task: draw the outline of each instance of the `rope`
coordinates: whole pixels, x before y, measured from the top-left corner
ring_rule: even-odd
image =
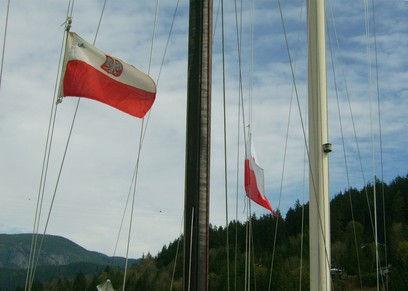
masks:
[[[384,246],[385,268],[388,268],[387,239],[386,228],[386,211],[385,206],[384,171],[383,152],[382,129],[381,107],[380,96],[379,80],[378,59],[377,37],[376,28],[376,8],[374,0],[371,0],[372,8],[373,27],[374,49],[375,62],[376,80],[377,105],[379,137],[380,155],[381,179],[381,192],[382,198],[383,222]],[[388,282],[388,271],[385,276],[386,276],[385,285],[387,291],[389,289]]]
[[[3,39],[2,50],[1,54],[0,71],[0,91],[1,89],[2,78],[3,72],[4,58],[5,52],[6,42],[8,26],[8,22],[10,6],[10,0],[8,0],[7,3],[5,23]]]
[[[284,32],[284,36],[286,47],[288,57],[290,66],[293,84],[297,103],[298,111],[301,123],[302,132],[308,160],[310,174],[313,190],[315,201],[316,199],[318,218],[319,216],[319,222],[320,230],[322,234],[324,243],[325,256],[326,262],[330,270],[331,264],[327,250],[325,237],[324,236],[324,232],[322,226],[321,216],[319,204],[316,195],[316,187],[310,161],[310,157],[305,130],[303,119],[303,115],[301,110],[299,98],[293,64],[292,57],[290,52],[285,22],[281,5],[280,0],[277,0],[277,2],[280,14],[282,27]],[[332,281],[331,273],[330,275],[330,280]]]
[[[344,134],[341,113],[339,99],[339,95],[337,81],[336,72],[335,67],[334,54],[331,43],[331,38],[330,33],[326,33],[328,34],[329,42],[328,40],[330,55],[331,65],[332,69],[335,92],[336,101],[338,117],[342,143],[343,155],[345,166],[346,173],[347,189],[351,189],[348,164],[346,152],[346,148],[344,138]],[[355,247],[357,262],[359,279],[360,285],[360,289],[363,289],[362,277],[361,272],[359,253],[355,224],[355,220],[353,204],[352,199],[352,191],[349,195],[349,200],[352,220],[354,239]]]
[[[78,98],[76,104],[67,139],[63,155],[59,169],[57,178],[52,197],[50,207],[48,213],[46,222],[43,233],[41,236],[41,239],[36,260],[35,260],[32,274],[31,279],[31,285],[34,280],[36,268],[37,267],[40,254],[43,243],[45,239],[45,235],[47,230],[53,207],[60,180],[69,146],[77,115],[80,103],[81,98]],[[94,46],[98,35],[101,23],[102,18],[106,7],[106,0],[105,0],[103,6],[99,20],[93,43]],[[74,0],[72,0],[71,5],[68,9],[71,17],[72,17],[73,10],[74,4]],[[32,288],[30,286],[29,290]]]
[[[226,238],[226,258],[227,264],[226,262],[227,272],[227,290],[230,291],[230,269],[229,262],[230,264],[229,253],[229,231],[228,227],[229,223],[228,208],[228,183],[227,166],[228,168],[227,159],[227,124],[226,101],[226,92],[225,69],[225,46],[224,23],[224,0],[221,0],[221,21],[222,27],[221,25],[222,43],[222,78],[223,110],[223,128],[224,150],[224,180],[225,202],[225,216]]]

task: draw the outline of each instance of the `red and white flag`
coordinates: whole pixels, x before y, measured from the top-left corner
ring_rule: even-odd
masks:
[[[276,213],[274,212],[268,199],[265,195],[264,184],[264,171],[257,163],[255,152],[252,144],[251,133],[249,133],[246,147],[245,168],[245,179],[244,177],[245,185],[246,196],[259,205],[267,209],[272,212],[272,214],[276,216]]]
[[[136,117],[143,118],[153,104],[156,96],[156,86],[154,81],[150,77],[131,65],[128,64],[117,58],[106,54],[80,37],[76,33],[70,32],[68,34],[60,87],[59,94],[60,98],[67,96],[72,96],[83,97],[99,101]]]

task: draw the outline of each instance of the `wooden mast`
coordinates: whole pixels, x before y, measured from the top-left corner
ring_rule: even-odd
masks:
[[[310,228],[309,232],[310,246],[310,290],[323,291],[327,291],[331,290],[330,268],[331,260],[330,225],[330,212],[328,184],[328,154],[331,150],[331,146],[328,142],[326,70],[325,29],[325,0],[309,0],[307,9],[308,11],[308,91],[309,99],[308,103],[309,109],[309,154],[310,164],[309,187],[310,204],[309,211],[309,220]]]
[[[211,109],[211,62],[212,40],[212,0],[190,0],[189,21],[188,66],[187,120],[186,155],[185,190],[184,237],[183,290],[188,291],[208,291],[208,262],[209,250],[208,246],[209,210],[210,168],[210,137],[211,129],[210,125]]]

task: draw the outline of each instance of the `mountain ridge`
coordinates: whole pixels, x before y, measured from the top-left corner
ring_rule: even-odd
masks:
[[[123,268],[125,264],[125,258],[121,257],[111,257],[105,254],[95,251],[88,250],[77,243],[67,238],[57,235],[46,235],[39,258],[36,274],[36,279],[40,282],[50,281],[57,278],[72,278],[78,273],[82,273],[85,275],[93,275],[99,273],[108,266]],[[32,234],[28,233],[12,234],[6,234],[4,233],[0,235],[0,290],[15,290],[15,287],[24,286],[26,272],[30,251]],[[129,259],[129,265],[133,265],[138,262],[138,259]]]
[[[38,266],[60,266],[75,263],[86,262],[101,265],[114,265],[121,266],[124,262],[125,258],[117,257],[114,258],[100,252],[88,250],[81,246],[77,243],[59,235],[46,235],[39,258]],[[26,233],[22,233],[20,234],[0,234],[0,268],[17,269],[26,268],[28,264],[28,260],[30,251],[31,241],[32,234]],[[135,259],[131,259],[132,263]]]

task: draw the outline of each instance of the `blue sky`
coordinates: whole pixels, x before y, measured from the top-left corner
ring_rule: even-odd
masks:
[[[0,232],[31,232],[33,216],[41,166],[41,156],[54,84],[66,5],[66,1],[43,1],[41,6],[35,1],[12,1],[2,86],[0,93],[0,206]],[[80,109],[49,228],[50,233],[66,236],[89,249],[112,254],[136,156],[140,121],[99,103],[83,99]],[[184,178],[188,2],[180,0],[180,7],[158,89],[158,96],[153,111],[143,150],[130,255],[136,257],[149,251],[154,253],[179,235],[183,204]],[[254,2],[253,91],[253,138],[259,160],[264,169],[268,195],[273,205],[277,205],[282,165],[283,149],[292,86],[288,61],[276,1],[259,1]],[[377,9],[376,21],[383,132],[385,181],[389,181],[397,175],[406,175],[408,158],[406,147],[408,139],[408,125],[406,114],[408,107],[408,28],[407,21],[408,5],[402,0],[376,1]],[[361,186],[362,182],[346,100],[343,70],[347,79],[361,149],[364,172],[368,180],[372,180],[369,97],[376,101],[375,79],[369,82],[369,65],[364,26],[364,1],[328,1],[327,7],[334,10],[341,49],[335,51],[340,103],[352,186]],[[146,71],[154,13],[154,1],[108,1],[96,44],[100,48]],[[225,2],[228,135],[228,189],[230,213],[235,213],[237,108],[238,96],[238,68],[233,0]],[[214,36],[212,122],[211,223],[219,225],[224,221],[223,165],[220,35],[220,21]],[[281,209],[284,213],[297,199],[307,199],[307,193],[303,195],[304,146],[297,109],[293,106]],[[295,62],[299,94],[303,109],[306,103],[306,29],[304,1],[282,1],[291,49]],[[335,148],[330,158],[330,194],[334,195],[346,187],[345,173],[331,68],[328,61],[330,140]],[[76,100],[67,97],[59,107],[46,200],[47,208]],[[73,31],[92,41],[103,1],[78,0],[75,5]],[[161,0],[160,4],[158,30],[154,45],[151,75],[156,79],[176,0]],[[243,69],[245,100],[248,96],[251,14],[248,0],[243,3]],[[377,115],[374,113],[374,129],[376,172],[380,174]],[[239,202],[239,219],[243,218],[242,160],[240,161]],[[0,2],[0,28],[4,27],[5,0]],[[125,239],[122,235],[118,253],[124,255]],[[266,213],[258,207],[253,207],[257,214]],[[329,32],[334,31],[329,17]],[[371,45],[371,63],[375,54]],[[214,12],[219,6],[214,0]]]

